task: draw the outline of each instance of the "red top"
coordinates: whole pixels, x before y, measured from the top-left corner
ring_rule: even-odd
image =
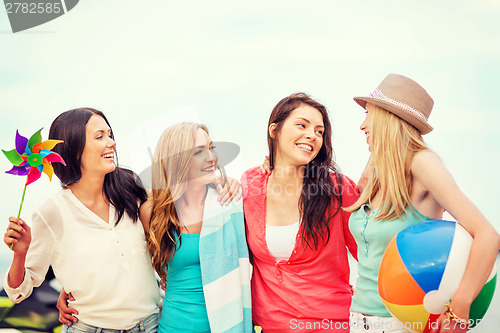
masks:
[[[353,291],[349,283],[349,269],[346,245],[352,255],[357,259],[357,247],[348,227],[349,213],[341,210],[330,220],[330,239],[326,245],[319,244],[317,251],[305,246],[299,231],[297,236],[294,250],[289,259],[277,262],[268,249],[266,241],[266,194],[269,174],[262,174],[257,167],[245,172],[242,178],[244,197],[243,202],[248,244],[253,257],[253,274],[251,283],[253,318],[255,324],[262,327],[265,333],[280,332],[292,332],[336,331],[349,332],[349,311]],[[352,205],[359,197],[355,183],[347,177],[343,176],[342,192],[343,208]]]

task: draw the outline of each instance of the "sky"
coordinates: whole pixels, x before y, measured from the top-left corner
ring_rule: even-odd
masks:
[[[12,34],[5,11],[0,10],[0,149],[13,149],[16,128],[26,137],[43,127],[42,135],[46,139],[51,122],[59,113],[76,107],[89,106],[104,111],[115,133],[120,164],[140,172],[147,166],[157,138],[163,129],[178,121],[198,121],[207,125],[213,140],[237,143],[242,152],[226,169],[236,179],[246,169],[260,164],[267,152],[266,134],[268,117],[275,104],[290,93],[304,91],[328,107],[333,125],[333,143],[337,162],[342,172],[357,181],[369,155],[364,135],[359,129],[365,113],[351,98],[369,94],[388,73],[397,73],[411,77],[427,90],[436,102],[429,120],[435,131],[425,136],[426,142],[442,159],[465,194],[475,203],[496,229],[500,231],[500,208],[497,191],[500,181],[497,176],[500,115],[495,98],[500,88],[500,2],[494,0],[432,1],[428,0],[276,1],[173,1],[85,0],[61,17],[35,28]],[[1,173],[0,225],[7,226],[7,217],[17,213],[24,183],[22,178]],[[45,176],[27,189],[22,216],[29,220],[32,210],[59,187],[57,179],[50,182]],[[0,170],[11,169],[8,160],[0,157]],[[1,249],[0,257],[9,260],[9,250]]]

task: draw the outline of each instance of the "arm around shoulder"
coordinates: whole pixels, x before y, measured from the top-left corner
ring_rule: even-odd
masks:
[[[343,207],[348,207],[354,204],[359,198],[359,194],[360,194],[358,185],[351,179],[348,177],[344,175],[342,175],[342,193]]]
[[[369,178],[368,177],[368,171],[371,159],[371,156],[370,156],[359,180],[358,179],[357,188],[359,192],[359,193],[363,192],[364,188],[367,186]]]
[[[341,208],[342,220],[343,230],[345,242],[347,247],[353,258],[357,260],[357,245],[350,231],[349,226],[349,221],[351,214],[343,209],[352,205],[358,200],[359,196],[358,188],[355,182],[346,176],[342,175],[342,204],[343,208]]]

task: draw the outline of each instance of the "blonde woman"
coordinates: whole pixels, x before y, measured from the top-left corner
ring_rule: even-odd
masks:
[[[131,172],[119,168],[114,172],[115,167],[107,162],[114,160],[106,157],[105,163],[109,164],[104,170],[108,172],[105,177],[104,189],[106,194],[110,192],[113,198],[111,205],[116,207],[117,216],[109,220],[120,221],[120,216],[134,219],[141,218],[142,225],[134,223],[135,237],[126,236],[126,240],[115,241],[115,237],[110,238],[112,247],[121,246],[125,252],[131,254],[130,259],[125,261],[107,258],[115,252],[102,248],[106,255],[99,253],[97,257],[107,270],[117,269],[116,274],[107,273],[101,275],[108,278],[95,280],[95,286],[89,289],[84,293],[74,293],[70,288],[67,294],[63,288],[57,304],[59,311],[59,321],[65,325],[65,329],[69,332],[73,330],[95,330],[95,326],[104,330],[116,327],[126,330],[131,321],[135,320],[147,310],[151,313],[145,322],[148,326],[142,323],[135,325],[137,330],[146,328],[147,331],[156,332],[158,324],[158,309],[157,305],[160,299],[159,289],[150,264],[150,259],[146,251],[144,232],[148,233],[148,227],[151,213],[152,201],[147,199],[147,193]],[[97,162],[93,160],[85,163],[92,166],[91,175],[97,172],[96,169],[102,162],[101,152],[90,144],[96,142],[104,144],[110,142],[111,148],[104,150],[107,157],[110,150],[115,151],[115,145],[113,137],[106,133],[111,130],[107,121],[102,112],[89,108],[82,108],[68,111],[60,115],[53,123],[51,127],[51,137],[60,138],[69,143],[61,153],[66,161],[73,162],[67,167],[60,167],[54,171],[63,184],[68,184],[62,193],[71,193],[70,188],[74,192],[87,182],[83,181],[88,178],[82,176],[84,172],[84,165],[89,148],[93,154],[97,154]],[[214,181],[220,194],[216,194],[213,189],[207,192],[213,200],[214,194],[218,205],[229,205],[234,198],[241,199],[241,187],[238,181],[232,178],[222,181],[220,176]],[[186,143],[182,145],[175,140],[171,140],[172,147],[176,148],[179,153],[175,158],[185,158],[180,165],[170,164],[176,167],[169,170],[177,170],[179,174],[178,178],[184,185],[187,174],[186,165],[197,156],[192,146],[188,149]],[[106,302],[99,300],[100,310],[98,315],[89,315],[87,311],[95,311],[96,307],[86,299],[92,295],[102,297],[103,293],[99,291],[99,287],[106,289],[106,293],[110,295],[115,291],[116,296],[108,297]],[[81,252],[86,246],[75,246],[76,242],[81,235],[81,231],[75,235],[70,235],[66,244],[57,246],[65,251],[60,252],[68,255],[68,251],[74,248]],[[47,241],[47,237],[42,237],[45,251],[38,251],[42,258],[34,261],[37,269],[48,263],[49,256],[46,247],[51,244]],[[194,132],[195,124],[185,124],[172,127],[170,131],[180,140],[185,140],[185,134],[175,134],[183,130]],[[25,292],[23,282],[23,289],[19,287],[12,291],[13,297],[20,301],[29,295],[30,291]],[[34,283],[40,284],[46,274],[38,272]],[[6,234],[9,242],[18,242],[12,238],[20,235],[12,233]],[[113,288],[104,288],[101,283],[112,280]],[[94,220],[97,216],[106,215],[100,211],[109,209],[102,209],[97,213],[88,215]],[[86,267],[97,267],[94,260],[86,260]],[[130,273],[136,280],[141,277],[141,283],[130,283]],[[180,185],[174,188],[187,193],[186,188]],[[127,275],[118,269],[125,264]],[[18,298],[19,289],[25,293],[22,298]],[[155,193],[164,193],[165,185]],[[167,152],[164,144],[159,153]],[[79,267],[83,267],[81,262],[73,260]],[[50,218],[51,223],[56,223],[58,219]],[[120,177],[113,175],[118,171],[122,173]],[[83,198],[86,198],[86,191],[90,190],[86,186]],[[173,160],[169,158],[164,158],[164,162]],[[74,278],[68,280],[74,285]],[[177,176],[175,172],[171,172],[173,177]],[[109,231],[106,223],[105,233]],[[164,209],[164,205],[159,205],[160,209]],[[72,209],[77,213],[81,209]],[[129,224],[129,220],[120,223]],[[77,290],[82,288],[81,282]],[[105,305],[110,308],[103,310]],[[72,131],[67,131],[69,125]],[[91,229],[94,237],[95,230]],[[80,223],[80,216],[76,221]],[[84,137],[87,130],[87,138]],[[108,181],[113,183],[106,185]],[[68,213],[62,215],[67,217]],[[129,312],[135,314],[130,316]],[[96,211],[91,207],[92,212]],[[128,320],[123,319],[124,315]],[[80,198],[77,192],[76,196]],[[121,254],[120,250],[117,255]],[[75,198],[72,202],[76,202]],[[137,203],[141,203],[140,207]],[[18,274],[22,278],[22,274]]]
[[[152,198],[141,208],[141,221],[150,221],[149,226],[148,248],[151,254],[153,266],[161,278],[166,280],[166,289],[164,303],[159,325],[159,332],[252,332],[250,296],[250,279],[251,269],[246,242],[243,212],[241,203],[233,202],[227,206],[220,206],[217,201],[218,191],[210,186],[216,179],[216,175],[221,171],[212,141],[205,126],[193,123],[181,123],[168,128],[160,138],[155,152],[152,181]]]
[[[352,212],[348,226],[358,245],[358,266],[359,276],[351,308],[351,332],[381,332],[403,332],[382,303],[377,287],[378,271],[384,251],[392,237],[407,226],[430,219],[441,219],[444,211],[449,212],[474,238],[466,272],[450,304],[450,311],[442,314],[438,320],[439,326],[431,332],[465,332],[464,325],[443,325],[450,312],[463,319],[468,320],[470,304],[480,291],[493,267],[500,245],[500,237],[494,228],[474,205],[460,190],[451,175],[437,155],[427,147],[422,136],[433,129],[427,122],[433,106],[433,100],[421,86],[405,76],[389,74],[369,97],[358,97],[353,99],[366,110],[366,117],[360,128],[365,133],[371,156],[364,173],[358,185],[364,189],[358,201],[347,209]]]

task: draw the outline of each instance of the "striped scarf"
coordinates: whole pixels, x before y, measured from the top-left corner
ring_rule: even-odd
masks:
[[[224,332],[253,332],[251,306],[250,283],[252,268],[249,260],[249,256],[245,233],[244,217],[242,203],[233,201],[227,206],[219,206],[217,199],[219,195],[215,189],[209,188],[206,197],[199,248],[203,287],[211,332],[215,333]]]

